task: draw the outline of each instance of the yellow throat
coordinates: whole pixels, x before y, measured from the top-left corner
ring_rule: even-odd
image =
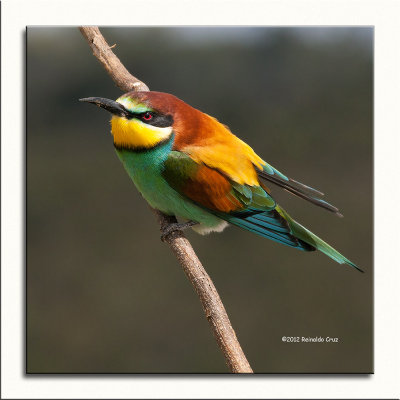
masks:
[[[137,148],[151,148],[156,146],[156,145],[170,136],[172,132],[172,127],[166,127],[162,128],[149,125],[135,118],[129,119],[117,116],[113,116],[111,120],[111,132],[114,138],[114,144],[118,147],[134,149]]]

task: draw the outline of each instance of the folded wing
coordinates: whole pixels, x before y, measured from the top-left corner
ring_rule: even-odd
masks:
[[[293,247],[309,251],[315,248],[294,236],[286,220],[276,209],[276,202],[264,188],[258,185],[240,184],[231,180],[216,169],[211,168],[203,163],[199,164],[188,155],[177,151],[172,151],[166,161],[163,173],[164,179],[178,192],[196,204],[230,223],[280,243]]]

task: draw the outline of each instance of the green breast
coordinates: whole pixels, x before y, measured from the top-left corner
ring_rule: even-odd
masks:
[[[172,140],[170,142],[147,151],[142,151],[122,150],[116,149],[117,154],[129,175],[138,189],[151,206],[171,215],[174,214],[165,203],[163,200],[164,197],[173,195],[175,197],[177,193],[171,193],[172,189],[167,184],[161,175],[163,164],[172,146]]]
[[[207,226],[214,226],[222,222],[219,218],[199,207],[188,199],[182,196],[169,185],[165,180],[162,175],[164,164],[172,148],[173,137],[168,142],[147,151],[116,150],[118,156],[135,185],[143,196],[151,206],[169,215],[174,215],[199,222]]]

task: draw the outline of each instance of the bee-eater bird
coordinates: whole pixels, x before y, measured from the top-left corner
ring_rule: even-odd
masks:
[[[166,214],[183,218],[189,222],[171,225],[163,233],[164,237],[172,230],[185,228],[190,226],[199,233],[204,234],[214,231],[221,232],[228,224],[232,224],[277,242],[305,251],[319,250],[340,264],[346,264],[361,271],[357,266],[321,239],[291,218],[287,212],[278,205],[272,196],[270,190],[261,180],[267,181],[340,216],[338,209],[320,198],[322,193],[286,176],[259,157],[252,148],[237,137],[227,127],[212,117],[192,107],[171,94],[148,91],[144,92],[130,92],[119,97],[116,101],[97,97],[84,98],[80,101],[92,103],[112,113],[111,128],[115,148],[118,156],[139,191],[152,207]]]

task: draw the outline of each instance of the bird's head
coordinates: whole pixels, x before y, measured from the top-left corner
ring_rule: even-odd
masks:
[[[173,133],[176,120],[179,120],[181,114],[180,109],[187,107],[191,109],[188,105],[174,96],[166,93],[156,92],[130,92],[119,97],[116,101],[98,97],[83,98],[79,100],[94,104],[112,113],[111,126],[111,130],[114,140],[114,144],[117,148],[134,150],[149,149],[154,147],[161,143],[169,140]]]
[[[132,91],[123,95],[115,101],[103,98],[95,97],[80,99],[80,101],[88,102],[103,108],[112,113],[111,130],[116,148],[140,151],[150,149],[168,141],[173,137],[173,150],[184,150],[190,152],[189,148],[194,145],[198,151],[198,146],[211,146],[219,143],[220,136],[233,135],[226,126],[221,124],[214,118],[194,108],[171,94],[151,91],[137,92]]]

